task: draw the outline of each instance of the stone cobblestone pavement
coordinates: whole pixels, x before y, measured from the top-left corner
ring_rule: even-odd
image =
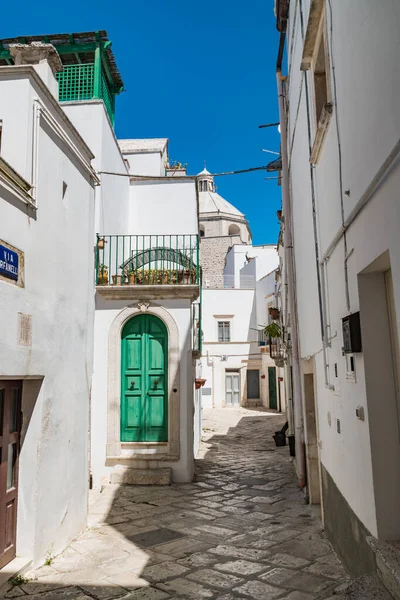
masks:
[[[66,550],[47,565],[27,575],[29,582],[3,588],[3,598],[22,598],[27,595],[30,600],[105,600],[119,598],[126,600],[210,599],[221,600],[313,600],[343,597],[337,595],[349,579],[326,539],[315,511],[305,503],[303,494],[297,487],[288,448],[276,448],[271,435],[284,424],[282,415],[240,408],[203,411],[204,436],[196,466],[196,478],[192,484],[174,484],[169,487],[110,486],[92,496],[89,526]]]

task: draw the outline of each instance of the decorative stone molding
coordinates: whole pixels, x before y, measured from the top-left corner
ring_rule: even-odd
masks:
[[[46,60],[54,73],[62,71],[63,67],[60,57],[55,47],[51,43],[37,42],[33,42],[29,44],[14,43],[9,45],[9,51],[14,60],[15,65],[34,64],[38,64]]]
[[[190,284],[178,285],[177,284],[171,285],[167,284],[161,285],[134,285],[125,284],[121,285],[96,285],[96,292],[107,300],[123,300],[127,301],[137,299],[141,302],[164,299],[187,299],[194,301],[199,297],[200,291],[199,285]]]
[[[137,306],[139,310],[139,311],[143,312],[147,312],[149,308],[150,304],[145,302],[139,302]]]
[[[151,307],[149,303],[139,302],[136,307],[126,307],[116,317],[111,325],[109,333],[108,358],[107,427],[106,459],[108,464],[121,464],[128,467],[136,465],[140,460],[142,466],[144,461],[152,469],[151,461],[158,467],[159,462],[180,460],[180,377],[179,332],[177,324],[169,312],[162,307]],[[133,443],[121,442],[120,435],[121,355],[121,333],[126,321],[143,312],[154,315],[161,319],[167,328],[168,338],[168,442],[154,443]]]

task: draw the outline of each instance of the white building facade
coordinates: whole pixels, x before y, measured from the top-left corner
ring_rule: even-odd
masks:
[[[59,553],[86,525],[89,478],[88,442],[90,389],[93,366],[94,283],[93,272],[93,256],[95,188],[99,181],[91,164],[93,154],[76,128],[63,111],[57,100],[57,82],[53,73],[63,67],[52,45],[47,44],[40,48],[9,48],[17,64],[0,65],[0,305],[2,317],[0,327],[0,459],[1,463],[0,492],[0,568],[9,563],[17,556],[21,557],[19,568],[28,561],[41,565],[48,552]]]
[[[285,101],[281,103],[283,202],[282,249],[284,285],[292,286],[295,280],[295,304],[289,300],[282,324],[286,329],[284,343],[291,349],[287,369],[293,368],[293,387],[294,425],[299,444],[305,444],[306,465],[297,456],[299,476],[306,475],[310,502],[321,503],[325,528],[340,556],[352,572],[357,574],[374,569],[375,559],[367,538],[371,536],[381,541],[399,540],[400,534],[398,502],[400,483],[399,401],[400,363],[399,341],[400,289],[400,246],[398,232],[400,221],[399,187],[400,115],[396,104],[399,88],[398,65],[400,5],[392,0],[386,0],[378,6],[372,0],[348,4],[318,0],[304,0],[297,2],[276,2],[278,28],[287,41],[289,79],[281,78],[282,54],[278,59],[277,73],[279,94],[283,86]],[[290,228],[293,235],[294,257],[294,279],[290,275],[290,244],[285,243]]]
[[[200,266],[197,180],[178,169],[168,169],[168,139],[117,140],[114,133],[115,97],[124,87],[105,31],[27,37],[23,45],[12,39],[2,40],[0,56],[0,304],[3,315],[0,338],[0,465],[0,568],[18,558],[39,566],[48,554],[58,554],[86,525],[88,489],[109,483],[160,484],[193,479],[195,433],[200,438],[199,412],[195,397],[196,362],[199,354]]]
[[[280,380],[275,364],[270,358],[263,331],[268,321],[268,306],[265,276],[276,268],[279,261],[275,246],[252,246],[250,229],[245,216],[215,191],[214,178],[205,170],[198,174],[200,217],[200,247],[203,285],[202,294],[202,331],[203,335],[201,369],[201,377],[206,380],[201,391],[203,408],[213,408],[260,405],[281,411],[285,400],[281,397]]]

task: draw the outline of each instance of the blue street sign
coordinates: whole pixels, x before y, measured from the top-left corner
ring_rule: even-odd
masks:
[[[14,280],[18,280],[18,253],[0,244],[0,274],[6,277]]]

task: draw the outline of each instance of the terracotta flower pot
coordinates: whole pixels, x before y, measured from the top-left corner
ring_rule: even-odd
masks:
[[[113,285],[122,285],[122,275],[112,275],[112,279]]]
[[[206,379],[196,378],[195,381],[195,389],[199,389],[204,386],[207,380]]]
[[[136,273],[134,272],[132,273],[128,273],[128,283],[132,285],[136,284],[136,278],[137,280]]]
[[[276,308],[270,308],[269,310],[269,314],[270,314],[273,320],[278,320],[280,316],[280,310]]]
[[[99,270],[98,274],[97,283],[99,285],[104,285],[108,284],[108,272],[104,270],[104,271]]]

